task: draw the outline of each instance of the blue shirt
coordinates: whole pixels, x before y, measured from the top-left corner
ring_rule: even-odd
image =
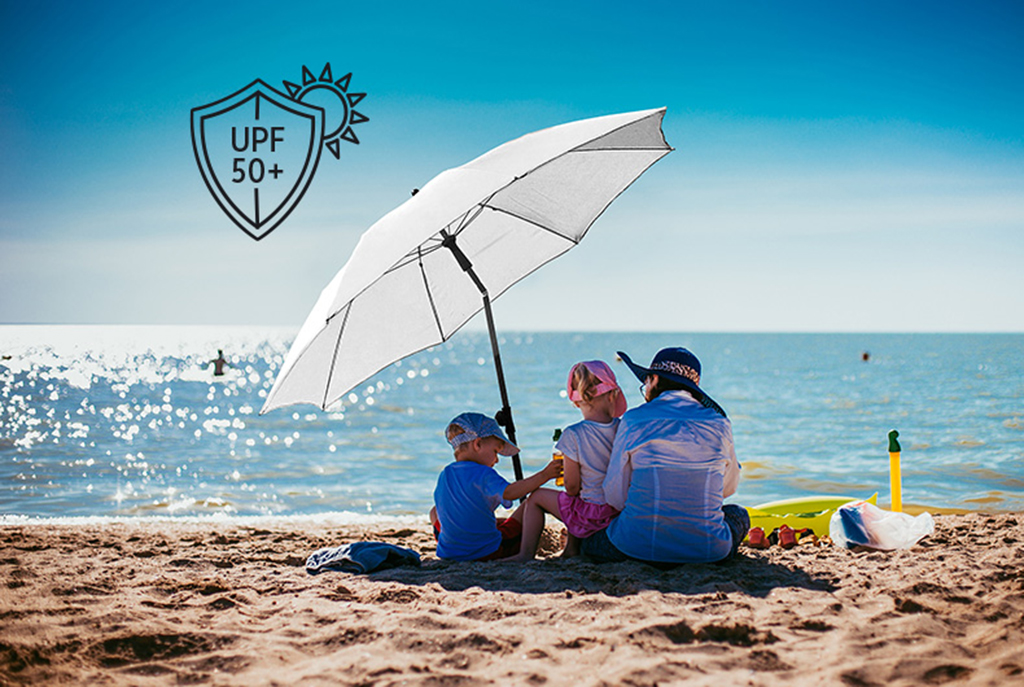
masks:
[[[439,476],[434,493],[434,500],[440,527],[437,550],[438,558],[462,561],[475,560],[490,554],[498,549],[502,541],[502,534],[497,528],[494,511],[499,504],[507,508],[514,504],[502,496],[509,483],[492,468],[467,460],[454,462],[445,467]]]
[[[740,466],[735,455],[730,421],[713,410],[704,407],[685,391],[669,391],[623,415],[616,434],[604,487],[607,503],[622,511],[606,530],[609,540],[622,552],[637,559],[662,562],[709,562],[724,559],[730,552],[732,537],[721,510],[724,497],[734,493],[738,483]]]

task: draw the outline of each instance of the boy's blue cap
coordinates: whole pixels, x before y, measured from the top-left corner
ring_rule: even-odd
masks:
[[[508,440],[495,420],[481,413],[467,412],[459,415],[450,422],[445,432],[446,438],[453,449],[472,440],[494,436],[502,440],[505,444],[498,452],[503,455],[511,456],[519,453],[519,449]],[[464,431],[451,437],[450,432],[451,426],[457,426]]]

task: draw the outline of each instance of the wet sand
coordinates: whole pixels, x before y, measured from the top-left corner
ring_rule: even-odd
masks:
[[[0,684],[211,685],[293,684],[370,686],[407,685],[840,685],[1024,685],[1024,514],[938,515],[935,534],[908,551],[854,553],[826,545],[759,551],[744,548],[741,560],[721,565],[690,565],[665,572],[637,562],[601,566],[581,560],[545,559],[527,565],[438,561],[428,525],[360,527],[273,525],[264,528],[192,522],[146,522],[97,525],[11,525],[0,527]],[[363,575],[329,572],[308,576],[303,563],[312,550],[359,540],[384,540],[421,551],[424,565]]]

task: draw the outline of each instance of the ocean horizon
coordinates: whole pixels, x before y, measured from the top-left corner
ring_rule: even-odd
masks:
[[[305,404],[258,414],[298,328],[284,327],[132,325],[1,325],[0,330],[0,521],[147,518],[326,518],[335,523],[422,516],[430,508],[435,477],[452,456],[441,432],[450,418],[467,409],[493,414],[500,405],[487,333],[463,329],[449,341],[396,363],[358,386],[326,411]],[[636,380],[615,357],[617,349],[645,362],[662,346],[685,345],[699,356],[704,367],[702,385],[728,411],[743,472],[738,493],[728,501],[747,505],[819,493],[889,499],[887,432],[897,428],[903,446],[903,503],[933,509],[1024,511],[1024,334],[501,332],[498,338],[526,474],[547,463],[553,430],[580,419],[564,392],[567,371],[578,359],[603,359],[612,364],[631,407],[641,401]],[[210,363],[220,348],[231,365],[223,377],[214,377]],[[511,465],[504,458],[497,469],[512,480]]]

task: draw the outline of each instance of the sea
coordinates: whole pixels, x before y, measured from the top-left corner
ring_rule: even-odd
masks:
[[[10,326],[0,326],[0,523],[138,518],[314,517],[343,522],[423,516],[431,505],[436,475],[452,458],[442,431],[453,416],[468,409],[493,415],[501,406],[489,337],[482,331],[461,331],[444,343],[395,363],[358,386],[326,410],[308,404],[259,413],[298,328],[153,326]],[[890,501],[888,431],[900,432],[903,503],[937,510],[1024,511],[1024,334],[850,334],[501,332],[499,344],[525,472],[538,470],[550,459],[553,431],[581,419],[564,392],[568,370],[578,360],[603,359],[613,366],[631,407],[641,402],[638,382],[617,358],[617,350],[646,362],[663,346],[687,346],[703,363],[702,387],[725,408],[731,420],[742,475],[739,492],[728,501],[748,505],[821,493]],[[219,349],[230,364],[223,377],[212,374]],[[504,457],[498,470],[511,481],[512,467]]]

